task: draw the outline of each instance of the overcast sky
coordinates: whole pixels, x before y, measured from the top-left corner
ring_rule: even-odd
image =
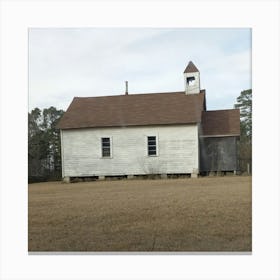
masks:
[[[125,80],[129,82],[129,94],[177,91],[184,91],[183,71],[190,60],[196,65],[200,72],[201,89],[206,89],[207,110],[233,108],[236,99],[242,90],[251,88],[251,30],[242,28],[211,28],[207,29],[173,28],[30,28],[29,33],[29,111],[36,107],[47,108],[51,106],[66,110],[74,96],[103,96],[125,94]]]

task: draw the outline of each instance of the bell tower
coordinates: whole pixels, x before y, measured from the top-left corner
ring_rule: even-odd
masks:
[[[185,94],[196,94],[200,93],[200,73],[196,66],[194,65],[192,61],[190,61],[187,66],[184,72]]]

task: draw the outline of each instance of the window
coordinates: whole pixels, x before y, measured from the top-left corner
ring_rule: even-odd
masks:
[[[189,86],[193,86],[195,83],[195,77],[187,77],[187,83]]]
[[[148,145],[148,156],[156,156],[157,154],[157,147],[156,136],[149,136],[147,137]]]
[[[105,137],[101,138],[102,157],[111,157],[111,139],[108,137]]]

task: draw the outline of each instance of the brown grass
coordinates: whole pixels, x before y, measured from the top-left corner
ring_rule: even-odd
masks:
[[[106,181],[70,184],[64,184],[59,182],[51,183],[41,183],[29,185],[29,214],[28,243],[29,251],[127,251],[143,251],[147,252],[156,251],[251,251],[251,177],[221,177],[196,179],[140,180]]]

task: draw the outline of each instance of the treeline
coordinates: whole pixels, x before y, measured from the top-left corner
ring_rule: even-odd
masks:
[[[61,160],[60,137],[59,129],[55,129],[57,124],[64,112],[63,110],[57,110],[54,106],[46,109],[41,110],[38,108],[33,109],[28,115],[28,181],[30,182],[54,180],[61,180]]]

